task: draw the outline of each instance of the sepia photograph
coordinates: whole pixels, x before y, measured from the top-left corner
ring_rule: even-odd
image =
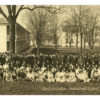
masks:
[[[0,95],[100,95],[100,5],[0,5]]]

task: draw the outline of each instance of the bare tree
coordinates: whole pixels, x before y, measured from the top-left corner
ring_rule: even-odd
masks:
[[[69,45],[70,45],[69,48],[71,48],[72,40],[72,33],[71,28],[72,30],[72,24],[70,19],[69,19],[65,21],[62,26],[62,29],[65,33],[66,31],[66,38]]]
[[[73,9],[71,9],[72,15],[71,14],[72,18],[71,20],[72,20],[73,27],[74,25],[73,30],[74,35],[75,33],[76,39],[76,47],[78,52],[78,45],[79,33],[79,26],[77,16],[77,12],[76,14],[75,9],[71,8]]]
[[[76,44],[78,50],[78,44],[77,46],[78,42],[78,38],[80,35],[80,40],[81,48],[80,49],[82,53],[83,45],[84,42],[84,48],[85,46],[86,40],[85,36],[87,36],[85,34],[87,33],[88,34],[86,31],[87,18],[88,14],[90,14],[89,8],[86,6],[79,6],[75,7],[72,7],[71,12],[72,10],[72,20],[75,27],[75,29],[74,33],[76,33],[77,40],[76,38],[77,41]]]
[[[96,32],[96,28],[97,24],[96,26],[97,22],[97,18],[93,15],[91,13],[90,9],[86,6],[75,6],[73,7],[72,5],[71,10],[70,19],[66,19],[68,20],[64,23],[66,23],[64,30],[64,31],[72,33],[76,35],[76,47],[78,52],[78,41],[80,37],[80,41],[81,47],[80,46],[81,53],[83,48],[83,42],[84,44],[84,48],[85,50],[85,46],[86,42],[88,42],[90,47],[91,46],[94,44],[94,32]],[[91,18],[90,16],[91,14]]]
[[[37,50],[37,52],[38,56],[40,52],[41,42],[43,37],[45,36],[46,38],[50,36],[51,36],[51,34],[53,31],[52,25],[53,19],[52,15],[53,17],[52,13],[48,13],[50,12],[43,10],[45,9],[39,8],[41,9],[38,9],[34,11],[32,11],[29,15],[28,13],[29,22],[27,26],[30,31],[35,39],[36,40]]]
[[[87,38],[88,36],[88,41],[87,41],[91,50],[93,50],[94,44],[96,40],[96,38],[98,35],[98,20],[97,16],[94,16],[92,15],[88,23],[87,23],[89,28],[88,29],[88,34]]]
[[[28,6],[20,5],[22,6],[11,5],[7,5],[5,6],[8,12],[8,14],[3,10],[3,6],[0,6],[0,14],[7,20],[10,27],[10,48],[9,48],[11,53],[15,53],[15,24],[20,12],[23,10],[27,9],[28,10],[32,11],[39,8],[43,8],[47,10],[49,12],[55,12],[55,14],[58,9],[55,8],[57,7],[46,6],[42,6],[38,5],[40,6],[36,5],[38,6],[35,5],[30,7]],[[52,11],[51,9],[52,7]]]
[[[52,23],[52,29],[51,27],[52,30],[53,38],[55,46],[56,49],[57,47],[58,39],[58,35],[57,34],[60,28],[59,25],[59,19],[57,15],[58,14],[53,14],[52,16],[52,20],[51,25]]]

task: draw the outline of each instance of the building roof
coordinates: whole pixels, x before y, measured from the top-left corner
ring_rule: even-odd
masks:
[[[7,20],[3,19],[5,18],[0,18],[0,24],[7,24],[8,23]]]
[[[8,24],[8,21],[3,18],[0,18],[0,24]],[[23,29],[24,30],[28,32],[29,33],[31,33],[22,26],[18,23],[15,24],[17,25]]]
[[[30,32],[18,23],[15,24],[17,25],[23,29],[24,30],[28,32],[29,34]]]

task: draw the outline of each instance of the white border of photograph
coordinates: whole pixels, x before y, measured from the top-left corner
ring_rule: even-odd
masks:
[[[0,0],[0,5],[14,5],[12,4],[17,5],[23,5],[21,4],[28,5],[100,5],[100,0]],[[91,96],[93,95],[89,96],[77,96],[79,95],[74,96],[70,95],[71,96],[66,95],[68,96],[63,96],[57,95],[59,96],[52,96],[54,95],[50,96],[42,96],[38,95],[32,96],[6,96],[2,95],[4,96],[0,96],[0,100],[95,100],[100,99],[99,96]]]
[[[0,96],[0,100],[96,100],[94,99],[99,100],[100,99],[99,96],[95,96],[91,95],[92,96],[86,95],[68,95],[70,96],[66,95],[68,96],[62,95],[64,96],[56,95],[47,95],[49,96],[45,95],[40,96],[42,95],[37,95],[31,96],[33,95],[29,95],[25,96],[27,95],[19,96],[15,95],[17,96]]]
[[[71,5],[100,5],[100,0],[0,0],[0,4],[3,5],[7,4],[10,5],[14,4],[21,5],[21,4],[28,5],[34,5],[32,4],[36,5],[34,4],[39,5],[68,5],[66,4]]]

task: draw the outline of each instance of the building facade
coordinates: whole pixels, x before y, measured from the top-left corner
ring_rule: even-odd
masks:
[[[70,43],[69,43],[71,40],[71,47],[77,48],[76,47],[77,38],[75,34],[71,34],[71,33],[66,34],[65,32],[62,32],[58,41],[59,43],[58,44],[62,47],[70,47]],[[100,48],[100,34],[98,34],[95,38],[94,48]],[[77,43],[79,49],[81,47],[81,45],[80,34],[78,37],[78,45]],[[85,48],[88,49],[89,49],[89,45],[86,41],[85,46]],[[83,43],[83,48],[84,46],[84,40],[81,41],[83,41],[82,45]],[[84,37],[82,38],[84,39]]]
[[[19,24],[17,22],[15,25],[15,52],[18,53],[23,51],[29,48],[30,46],[30,33],[24,28]],[[9,44],[10,46],[9,41],[10,37],[10,33],[9,28],[10,30],[9,24],[7,23],[8,22],[3,19],[0,19],[0,52],[9,52]]]

